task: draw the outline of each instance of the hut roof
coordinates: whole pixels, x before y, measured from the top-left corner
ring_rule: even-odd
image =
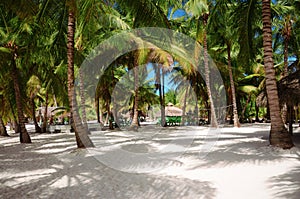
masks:
[[[168,116],[182,116],[183,111],[179,108],[175,107],[172,103],[168,103],[168,104],[165,108],[165,115]]]
[[[291,105],[295,105],[300,103],[300,70],[297,71],[280,80],[278,84],[278,91],[281,104],[282,103],[286,103]]]

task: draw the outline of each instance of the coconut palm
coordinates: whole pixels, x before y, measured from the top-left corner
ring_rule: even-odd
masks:
[[[140,1],[122,0],[117,0],[118,3],[123,11],[130,13],[133,19],[132,28],[136,28],[145,26],[150,27],[148,26],[157,27],[162,27],[169,28],[170,26],[167,16],[167,12],[168,8],[172,5],[178,5],[178,2],[174,1],[166,1],[168,2],[160,1],[144,0]],[[132,127],[136,127],[138,124],[138,101],[139,103],[138,89],[135,89],[137,93],[135,93],[134,114],[133,118]],[[134,55],[133,61],[134,65],[133,67],[138,67],[141,60],[146,59],[148,53],[141,53],[146,56],[136,57],[141,55],[139,54],[144,51],[142,48],[140,51],[136,51]],[[138,78],[138,68],[134,69],[135,74],[135,78]],[[138,88],[138,80],[135,80],[135,88]],[[162,105],[163,103],[163,97],[161,97]],[[160,93],[163,95],[163,92]]]
[[[88,136],[88,132],[86,128],[85,129],[82,123],[78,112],[78,108],[76,100],[75,91],[74,80],[75,82],[74,69],[74,44],[76,21],[76,14],[77,8],[76,1],[72,0],[69,1],[68,2],[68,20],[67,43],[67,52],[68,74],[68,92],[69,104],[71,112],[71,116],[73,121],[72,125],[75,131],[75,135],[78,149],[79,148],[92,147],[94,146],[92,142]]]
[[[212,49],[217,49],[217,53],[220,57],[222,51],[226,51],[229,78],[230,82],[230,88],[231,92],[230,95],[232,99],[234,122],[234,127],[240,127],[238,112],[236,94],[235,83],[233,75],[232,58],[232,51],[237,48],[237,39],[236,34],[234,30],[234,24],[232,19],[233,13],[235,7],[234,4],[226,3],[222,2],[217,4],[214,8],[212,12],[211,24],[209,28],[211,36],[212,36],[211,40],[214,40],[210,43],[216,42],[217,46]],[[226,48],[220,48],[220,44],[222,46],[226,45]]]
[[[278,32],[275,34],[274,47],[275,48],[279,48],[280,51],[283,51],[283,60],[281,79],[287,76],[288,74],[288,64],[289,51],[288,53],[290,40],[292,36],[292,23],[296,20],[295,11],[291,3],[285,0],[281,1],[277,2],[276,6],[273,6],[273,23],[275,28],[274,32]],[[284,103],[281,110],[283,122],[286,123],[287,115],[287,107],[286,103]],[[278,54],[278,57],[281,63],[282,57],[282,56]]]
[[[271,12],[271,0],[262,0],[262,10],[263,32],[264,59],[264,64],[266,79],[266,88],[268,97],[268,101],[270,110],[271,126],[270,137],[269,137],[271,145],[287,149],[293,147],[293,143],[291,137],[287,131],[282,120],[280,113],[277,86],[275,75],[274,65],[272,55],[273,54],[272,49],[272,45]]]
[[[185,5],[186,10],[194,16],[197,21],[197,26],[196,39],[198,43],[202,44],[203,48],[203,55],[205,74],[205,81],[207,86],[207,90],[209,98],[211,113],[211,126],[214,127],[218,127],[214,104],[214,101],[212,97],[211,83],[210,76],[210,72],[208,56],[207,37],[207,27],[210,14],[209,9],[209,5],[207,0],[189,0]],[[203,29],[200,28],[201,20],[203,25]],[[200,57],[195,57],[197,61]],[[199,56],[197,52],[195,56]]]
[[[0,7],[2,14],[1,21],[0,23],[4,30],[2,39],[1,44],[2,42],[2,52],[7,53],[6,58],[6,63],[4,63],[10,70],[10,77],[14,85],[14,90],[16,102],[17,110],[18,121],[18,125],[20,128],[20,143],[31,143],[30,137],[25,126],[24,105],[23,101],[25,96],[21,87],[20,80],[22,80],[21,73],[18,64],[22,62],[18,61],[24,56],[24,51],[21,49],[25,46],[27,46],[26,42],[24,44],[24,40],[27,41],[28,37],[31,33],[31,29],[30,22],[25,20],[21,21],[16,14],[10,12],[9,7],[4,8],[1,4]]]

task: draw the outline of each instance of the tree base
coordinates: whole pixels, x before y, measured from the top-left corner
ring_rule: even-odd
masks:
[[[139,127],[140,126],[134,125],[133,125],[129,127],[128,130],[135,131],[137,132]]]
[[[20,133],[20,143],[32,143],[31,140],[30,136],[29,136],[28,132],[24,133]]]
[[[289,149],[293,147],[294,145],[291,136],[288,131],[284,128],[281,132],[272,132],[272,130],[271,130],[269,139],[270,143],[270,145],[284,149]]]

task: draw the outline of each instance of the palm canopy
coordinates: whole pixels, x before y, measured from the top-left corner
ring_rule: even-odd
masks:
[[[18,0],[13,3],[6,1],[0,3],[1,14],[0,21],[0,70],[1,94],[5,109],[2,113],[2,117],[8,116],[5,121],[17,116],[17,99],[13,91],[14,85],[4,78],[12,79],[12,58],[16,55],[16,67],[19,80],[28,84],[20,84],[21,105],[25,114],[29,115],[29,106],[26,99],[33,97],[36,105],[46,103],[46,94],[49,98],[48,103],[51,104],[55,101],[62,106],[68,105],[66,94],[67,80],[67,51],[66,44],[67,40],[68,15],[70,11],[74,19],[74,58],[73,56],[75,76],[86,58],[96,59],[99,53],[104,53],[102,65],[111,65],[110,71],[104,71],[103,79],[99,81],[97,67],[90,68],[93,75],[85,82],[88,87],[90,82],[97,81],[93,88],[96,92],[96,97],[106,103],[111,103],[112,91],[122,76],[136,66],[146,64],[150,62],[157,63],[165,71],[173,68],[177,70],[177,77],[173,79],[180,85],[180,78],[190,83],[189,92],[193,90],[197,97],[195,107],[210,102],[203,70],[198,68],[197,64],[203,66],[204,60],[198,57],[205,54],[199,43],[203,45],[212,56],[224,81],[228,98],[234,85],[237,89],[237,104],[240,113],[247,97],[253,105],[254,99],[250,96],[256,96],[266,91],[267,79],[268,74],[262,71],[262,67],[265,63],[263,52],[263,33],[262,28],[264,24],[261,19],[262,5],[260,0],[237,1],[223,0],[217,1],[201,0],[179,1],[144,0],[138,1],[121,0],[103,1],[93,0],[83,1],[67,0],[63,1],[55,0],[51,1],[47,0],[30,1]],[[294,62],[290,67],[289,74],[299,69],[299,5],[299,1],[281,0],[271,2],[271,7],[272,30],[277,33],[271,36],[275,73],[275,82],[281,78],[287,61],[283,57],[283,51],[287,59]],[[157,100],[156,92],[152,85],[136,91],[141,94]],[[117,48],[122,49],[127,48],[128,52],[118,54],[115,58],[116,62],[108,61]],[[115,39],[105,43],[108,38],[122,35],[126,29],[127,40]],[[185,15],[181,17],[173,15],[177,8],[184,10]],[[195,42],[181,36],[181,32],[197,40],[197,44],[190,44]],[[212,85],[211,89],[219,96],[220,86]],[[106,45],[103,51],[94,48],[102,42]],[[156,28],[140,29],[134,32],[135,28],[149,26]],[[228,77],[229,64],[232,68],[232,78]],[[178,88],[184,97],[187,93]],[[139,78],[145,78],[141,73]],[[140,103],[146,105],[149,101]],[[131,50],[132,45],[137,48]]]

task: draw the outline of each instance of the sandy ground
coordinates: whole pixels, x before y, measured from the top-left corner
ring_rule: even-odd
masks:
[[[124,131],[93,131],[91,137],[97,147],[88,150],[76,149],[74,134],[70,133],[44,134],[31,134],[33,144],[20,144],[17,135],[11,133],[11,137],[0,137],[0,198],[120,198],[124,199],[129,198],[202,198],[239,199],[244,198],[266,199],[283,198],[296,199],[300,198],[300,128],[296,127],[294,137],[296,146],[290,150],[282,150],[268,146],[268,132],[270,128],[268,124],[256,124],[254,125],[245,125],[240,128],[224,127],[217,131],[211,131],[204,127],[171,127],[163,129],[155,126],[142,127],[138,132]]]

